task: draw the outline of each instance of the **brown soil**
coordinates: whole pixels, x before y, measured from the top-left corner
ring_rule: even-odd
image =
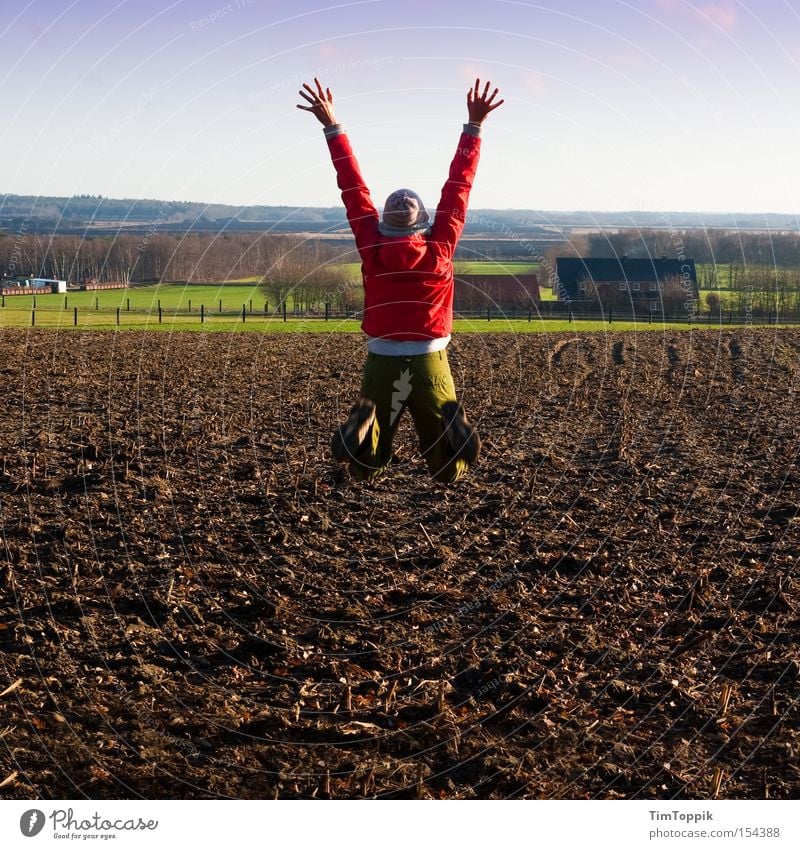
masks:
[[[760,331],[559,336],[461,335],[450,346],[455,381],[483,437],[484,457],[470,478],[448,489],[431,481],[415,452],[407,416],[398,435],[399,461],[376,484],[356,484],[326,456],[330,434],[356,395],[362,342],[353,336],[5,332],[0,335],[3,404],[0,434],[0,694],[0,796],[7,798],[401,797],[468,798],[797,798],[800,794],[800,579],[798,575],[800,333]]]

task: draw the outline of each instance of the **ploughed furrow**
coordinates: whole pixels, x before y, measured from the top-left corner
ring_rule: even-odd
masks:
[[[708,376],[709,368],[713,368],[713,363],[706,359],[705,347],[707,334],[703,332],[687,332],[665,339],[662,344],[662,379],[673,392],[682,393],[693,388],[696,384]]]
[[[599,449],[608,426],[604,400],[613,389],[616,379],[613,365],[609,362],[606,340],[598,334],[584,335],[552,341],[550,349],[552,367],[549,405],[557,404],[558,410],[557,432],[567,460],[579,468],[594,465],[605,453]]]
[[[728,347],[731,363],[731,371],[734,381],[741,383],[745,381],[745,364],[743,358],[743,349],[738,339],[734,337],[728,341]]]

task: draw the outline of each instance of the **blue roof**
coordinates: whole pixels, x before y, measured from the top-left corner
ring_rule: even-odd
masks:
[[[650,282],[661,282],[672,277],[687,279],[696,284],[697,280],[694,260],[616,257],[607,258],[558,257],[556,261],[556,272],[560,281],[565,284],[581,282],[587,278],[597,283],[629,281]]]

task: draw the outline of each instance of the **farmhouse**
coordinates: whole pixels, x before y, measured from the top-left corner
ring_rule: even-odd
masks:
[[[555,288],[559,301],[600,301],[607,306],[617,305],[631,307],[637,311],[651,311],[662,310],[666,295],[680,303],[697,299],[699,295],[695,263],[693,259],[641,258],[621,257],[608,258],[559,257],[556,261],[556,275]]]

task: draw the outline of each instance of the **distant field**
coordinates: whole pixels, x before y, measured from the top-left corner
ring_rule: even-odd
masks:
[[[510,274],[517,275],[539,273],[540,263],[489,261],[464,261],[454,263],[456,274],[472,274],[501,275]],[[540,297],[542,301],[558,300],[556,296],[549,287],[540,285]],[[350,274],[359,274],[360,263],[353,263],[343,263],[338,266]]]
[[[202,303],[208,310],[219,309],[219,300],[223,299],[223,309],[240,309],[252,299],[255,306],[263,310],[264,294],[257,284],[237,285],[233,284],[207,285],[178,285],[166,283],[152,286],[136,286],[127,289],[71,292],[66,295],[44,294],[6,296],[5,301],[6,309],[31,311],[35,298],[37,309],[37,319],[39,310],[55,311],[62,310],[66,298],[68,311],[77,306],[81,311],[95,308],[96,304],[102,309],[127,309],[128,301],[132,310],[151,310],[157,313],[159,300],[163,310],[188,309],[190,300],[192,309],[199,309]]]
[[[467,274],[490,274],[494,275],[515,274],[525,274],[538,273],[540,263],[489,261],[463,261],[454,263],[456,273]],[[342,263],[334,267],[343,269],[352,274],[359,272],[360,262]]]
[[[454,263],[456,273],[467,274],[496,274],[500,275],[509,274],[527,274],[538,273],[539,269],[539,263],[491,261],[474,261],[472,262],[458,262]]]

